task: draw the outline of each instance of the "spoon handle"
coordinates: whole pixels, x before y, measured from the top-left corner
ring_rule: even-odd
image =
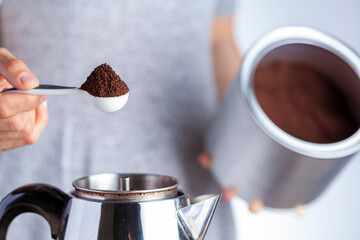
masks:
[[[89,94],[85,91],[75,87],[71,87],[55,85],[48,85],[42,84],[37,87],[33,89],[29,90],[19,90],[15,88],[8,89],[1,92],[2,93],[22,93],[36,95],[77,95],[85,95]]]

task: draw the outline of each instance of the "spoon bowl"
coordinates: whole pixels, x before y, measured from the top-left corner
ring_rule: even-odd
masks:
[[[123,95],[116,97],[99,97],[91,96],[91,100],[94,106],[98,109],[104,112],[114,112],[119,110],[125,106],[128,100],[129,96],[129,92],[124,95]]]

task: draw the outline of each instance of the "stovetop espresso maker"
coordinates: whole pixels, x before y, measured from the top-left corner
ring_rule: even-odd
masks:
[[[144,174],[123,174],[105,173],[77,179],[72,183],[75,189],[69,195],[54,187],[42,184],[28,185],[18,188],[5,197],[0,204],[0,240],[5,240],[8,227],[12,220],[18,215],[25,212],[32,212],[40,214],[50,223],[52,239],[63,240],[156,240],[177,240],[188,239],[186,240],[204,239],[207,230],[221,195],[203,195],[191,200],[187,194],[177,189],[178,181],[174,178],[160,175]]]

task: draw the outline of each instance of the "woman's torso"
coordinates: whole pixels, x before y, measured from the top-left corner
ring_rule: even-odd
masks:
[[[191,1],[165,1],[157,0],[149,1],[129,0],[123,1],[107,0],[103,1],[67,0],[48,1],[44,0],[4,0],[1,11],[1,45],[7,48],[16,56],[25,62],[42,83],[79,86],[83,83],[94,67],[105,62],[111,65],[130,88],[130,99],[125,108],[115,113],[103,113],[97,110],[86,96],[56,96],[49,99],[49,113],[50,121],[37,143],[33,145],[2,153],[0,157],[0,182],[5,183],[0,190],[0,198],[13,189],[27,183],[38,182],[52,184],[66,191],[70,191],[72,180],[85,175],[103,172],[138,172],[166,174],[177,177],[181,183],[181,187],[192,195],[217,191],[216,184],[208,173],[197,165],[196,156],[202,149],[202,140],[215,106],[215,91],[211,69],[210,40],[210,26],[216,2],[207,0]]]

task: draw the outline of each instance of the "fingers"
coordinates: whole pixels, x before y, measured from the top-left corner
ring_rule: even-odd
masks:
[[[238,195],[237,189],[235,187],[231,187],[229,188],[223,189],[222,192],[223,196],[222,196],[225,201],[230,202],[234,196]]]
[[[27,129],[32,129],[35,121],[35,111],[31,111],[27,112],[21,113],[9,118],[3,119],[0,120],[0,130],[2,135],[5,136],[7,135],[10,136],[8,132],[16,132],[21,135],[26,135],[26,132],[30,130]]]
[[[25,140],[27,140],[26,143],[29,144],[34,144],[38,139],[41,133],[47,124],[49,120],[48,115],[47,105],[47,101],[44,101],[36,110],[36,118],[32,134]]]
[[[21,137],[21,136],[20,132],[16,131],[8,131],[4,130],[6,131],[0,131],[0,139],[17,139]]]
[[[210,169],[212,164],[212,158],[210,154],[204,152],[204,153],[199,154],[198,159],[199,164],[204,168],[206,169]],[[225,201],[229,202],[233,199],[232,198],[238,195],[238,192],[236,187],[230,187],[222,190],[222,197]],[[264,205],[262,200],[258,198],[256,198],[249,203],[249,210],[254,213],[258,213],[263,207],[263,205]]]
[[[48,96],[37,96],[25,94],[0,94],[0,151],[3,151],[16,148],[25,145],[35,143],[48,121],[48,114],[46,104],[42,104],[48,99]],[[11,87],[12,86],[21,90],[27,90],[39,86],[39,81],[35,76],[21,60],[17,59],[5,48],[0,48],[0,91]]]
[[[204,168],[209,170],[211,168],[212,162],[212,158],[210,154],[205,152],[204,152],[198,155],[198,161],[200,165]],[[222,195],[222,197],[225,201],[230,202],[232,198],[238,194],[237,191],[238,190],[234,187],[230,187],[222,190],[223,197]]]
[[[27,67],[24,62],[14,57],[8,50],[4,48],[0,48],[0,75],[4,77],[11,85],[18,89],[22,90],[26,90],[34,88],[39,85],[39,81],[31,71]]]
[[[0,92],[2,92],[2,91],[13,87],[4,77],[0,75]]]
[[[249,203],[249,210],[253,213],[257,213],[262,209],[264,205],[262,200],[258,198],[254,199]]]
[[[0,152],[1,152],[17,148],[25,145],[25,141],[24,141],[20,139],[0,139]]]
[[[48,95],[38,96],[27,94],[11,93],[13,94],[0,94],[0,119],[4,119],[9,118],[17,114],[22,112],[26,112],[34,109],[38,107],[42,102],[46,101],[49,97]]]
[[[206,169],[210,169],[212,164],[212,158],[210,154],[204,152],[204,153],[199,154],[198,159],[199,164],[204,168]],[[229,187],[222,190],[222,197],[225,201],[229,202],[233,199],[232,198],[238,195],[238,192],[236,187]],[[258,213],[263,207],[263,205],[264,205],[262,200],[258,198],[256,198],[249,203],[249,210],[254,213]]]
[[[300,205],[295,206],[295,211],[297,216],[300,217],[304,217],[306,214],[306,206],[302,204],[298,204]]]
[[[26,144],[25,138],[32,132],[32,128],[34,124],[34,114],[29,113],[25,113],[5,120],[1,120],[0,123],[1,123],[0,128],[1,129],[0,134],[0,151],[4,151],[20,147]]]
[[[230,187],[222,190],[222,197],[225,201],[230,202],[233,198],[234,197],[238,195],[238,191],[237,191],[236,187]],[[249,210],[253,213],[257,213],[262,209],[264,205],[263,201],[259,198],[256,198],[249,202]]]
[[[26,145],[34,144],[38,139],[41,133],[48,122],[47,102],[46,101],[34,110],[24,113],[18,114],[10,118],[0,120],[0,151],[4,151],[12,149]]]
[[[199,154],[198,159],[199,164],[204,168],[206,169],[210,169],[211,168],[212,160],[211,155],[207,153],[204,152],[204,153]]]

